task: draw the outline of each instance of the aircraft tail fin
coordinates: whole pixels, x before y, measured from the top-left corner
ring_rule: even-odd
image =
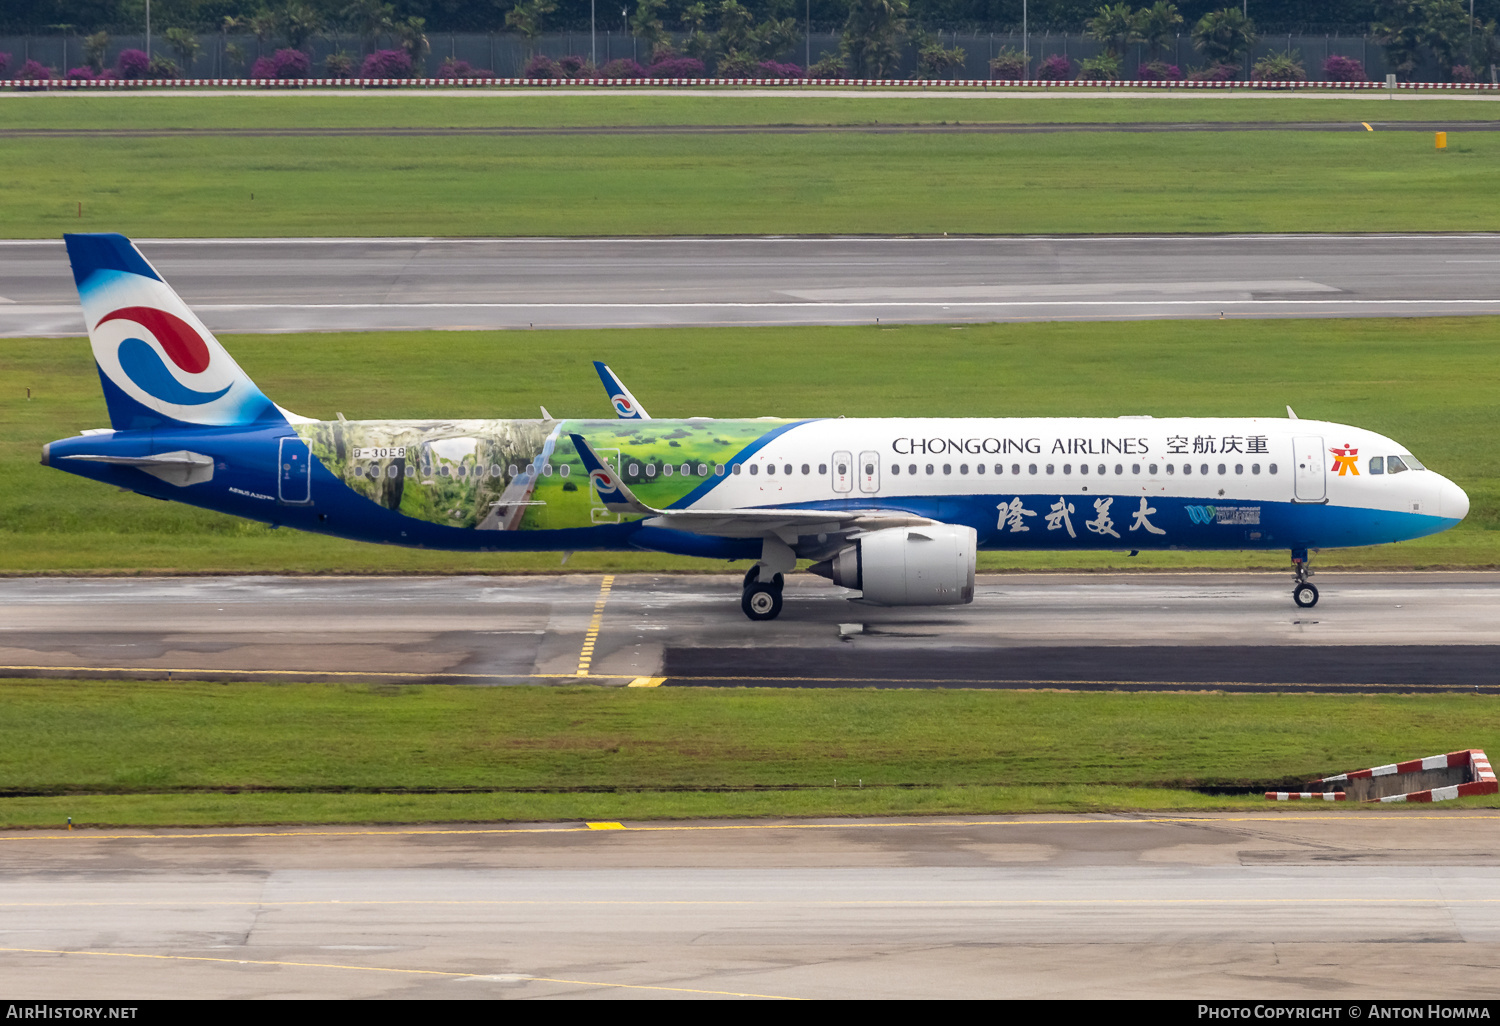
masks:
[[[593,365],[603,384],[619,419],[637,419],[648,420],[652,418],[645,410],[615,373],[604,362],[594,361]]]
[[[129,239],[115,233],[64,235],[113,428],[121,431],[181,426],[245,426],[286,421],[286,414],[265,396]]]

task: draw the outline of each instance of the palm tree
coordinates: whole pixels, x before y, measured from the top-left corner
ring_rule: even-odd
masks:
[[[850,73],[856,77],[883,77],[899,63],[900,45],[907,32],[908,0],[851,0],[850,11],[841,40],[841,51],[845,57]]]
[[[518,3],[505,15],[505,26],[514,29],[526,38],[528,47],[528,57],[535,55],[536,41],[542,33],[542,18],[555,11],[557,6],[554,0],[527,0]]]
[[[1237,55],[1244,53],[1248,54],[1257,39],[1253,21],[1245,16],[1240,9],[1230,7],[1205,14],[1193,29],[1192,36],[1195,44],[1209,61],[1219,64],[1233,64]]]
[[[1095,17],[1088,20],[1086,24],[1089,35],[1103,43],[1106,54],[1114,58],[1121,57],[1130,43],[1136,41],[1139,36],[1138,25],[1138,14],[1128,4],[1119,3],[1114,5],[1107,5],[1099,8]]]
[[[1158,0],[1153,6],[1142,10],[1138,16],[1139,39],[1147,46],[1149,59],[1153,61],[1158,60],[1163,49],[1174,41],[1178,27],[1184,24],[1176,6],[1166,0]]]
[[[393,6],[380,0],[355,0],[342,10],[343,16],[359,36],[366,52],[373,52],[380,36],[392,31],[395,11]]]

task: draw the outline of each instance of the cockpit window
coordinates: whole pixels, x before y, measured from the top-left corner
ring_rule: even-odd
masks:
[[[1370,458],[1368,462],[1368,471],[1370,475],[1382,475],[1385,471],[1385,466],[1384,457],[1376,456]]]
[[[1408,469],[1400,456],[1392,456],[1387,458],[1386,463],[1388,472],[1392,474],[1401,473]]]
[[[1404,461],[1408,469],[1413,470],[1426,470],[1425,466],[1418,461],[1411,454],[1402,454],[1400,458]]]

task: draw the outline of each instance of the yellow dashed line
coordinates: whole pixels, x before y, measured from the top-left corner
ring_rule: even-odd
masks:
[[[659,687],[668,678],[662,677],[637,677],[630,682],[626,687],[635,687],[650,688]]]
[[[586,825],[589,830],[622,830],[626,829],[622,823],[616,822],[587,822]]]
[[[614,575],[604,575],[601,582],[600,592],[598,596],[581,651],[576,677],[589,677],[593,653],[602,620],[603,613],[614,579]]]
[[[841,822],[825,823],[759,823],[639,825],[626,828],[636,832],[724,831],[729,830],[840,830],[910,828],[1075,826],[1137,824],[1280,822],[1329,820],[1355,824],[1395,821],[1436,820],[1447,822],[1476,820],[1494,822],[1500,818],[1497,814],[1422,814],[1391,812],[1373,813],[1353,809],[1343,813],[1309,813],[1289,808],[1275,813],[1225,817],[1201,816],[1163,816],[1153,817],[1113,816],[1102,819],[1069,819],[1049,820],[1026,817],[1009,820],[958,820]],[[88,829],[52,834],[20,832],[0,836],[0,842],[112,840],[169,840],[268,837],[345,837],[538,834],[584,832],[591,828],[586,825],[479,828],[422,828],[379,830],[304,830],[220,831],[209,833],[153,833],[119,834],[95,833]]]
[[[485,979],[496,974],[452,972],[448,971],[300,962],[151,954],[124,952],[74,951],[51,949],[0,948],[0,952],[148,959],[220,963],[234,965],[255,965],[336,969],[414,975],[430,975],[461,979]],[[545,982],[571,985],[742,997],[796,1000],[788,996],[691,988],[627,984],[540,977],[516,973],[516,982]]]

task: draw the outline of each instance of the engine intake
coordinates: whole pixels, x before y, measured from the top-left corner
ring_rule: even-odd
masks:
[[[884,605],[934,605],[967,604],[973,601],[977,539],[976,530],[963,526],[936,524],[930,526],[890,528],[864,535],[829,559],[810,567],[812,573],[828,578],[840,586],[862,591],[864,600]]]

